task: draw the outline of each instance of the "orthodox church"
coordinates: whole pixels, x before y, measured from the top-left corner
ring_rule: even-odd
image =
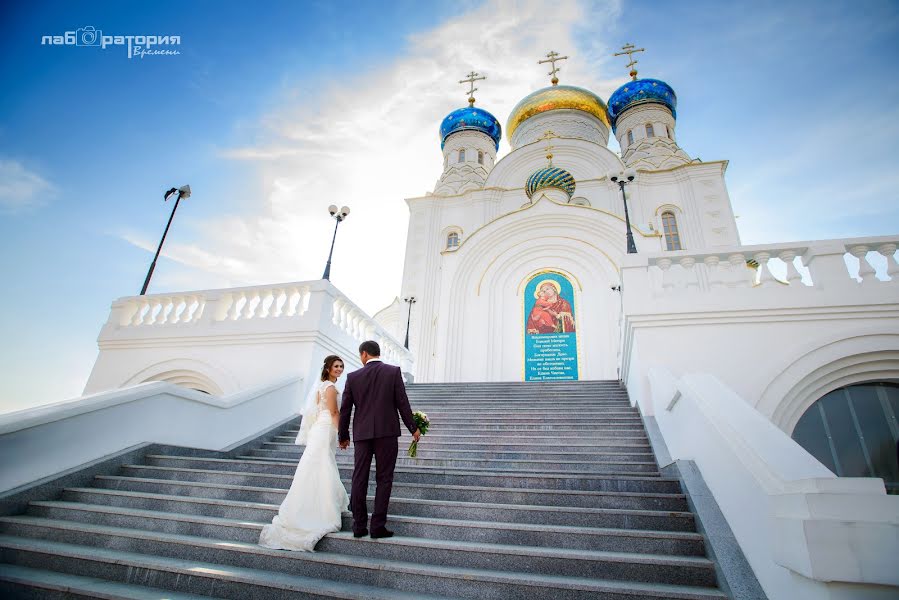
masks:
[[[632,45],[622,53],[631,55],[631,80],[614,92],[607,103],[589,89],[559,84],[556,52],[549,53],[551,84],[524,97],[512,111],[504,128],[512,151],[497,163],[496,155],[503,130],[496,116],[475,105],[473,92],[478,73],[471,73],[469,105],[451,112],[440,124],[439,139],[443,153],[443,171],[432,193],[406,200],[410,213],[401,297],[416,299],[409,317],[409,346],[416,358],[416,382],[618,379],[621,308],[621,264],[631,236],[637,253],[731,246],[741,243],[724,179],[727,161],[703,162],[692,158],[678,145],[676,132],[677,98],[674,89],[662,80],[637,77]],[[375,317],[403,340],[406,308],[398,300]],[[616,135],[622,155],[608,149],[610,135]]]

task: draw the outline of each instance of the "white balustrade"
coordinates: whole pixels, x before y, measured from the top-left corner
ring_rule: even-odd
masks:
[[[662,278],[656,280],[654,294],[675,294],[693,291],[711,292],[730,288],[790,289],[825,288],[850,288],[854,285],[899,285],[899,264],[896,259],[899,236],[860,238],[791,244],[776,244],[723,248],[719,251],[677,251],[653,254],[648,257],[649,269],[659,269]],[[859,266],[857,279],[849,267],[857,260]]]

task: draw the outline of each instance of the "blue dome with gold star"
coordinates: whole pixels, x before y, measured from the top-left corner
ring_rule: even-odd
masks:
[[[676,119],[676,109],[677,99],[674,90],[665,82],[655,79],[637,79],[626,83],[615,91],[611,96],[608,103],[608,108],[611,119],[613,131],[615,130],[617,119],[626,109],[632,106],[645,103],[659,103],[665,105]]]
[[[475,130],[492,137],[498,151],[499,142],[501,138],[501,127],[499,122],[492,114],[485,110],[472,106],[468,106],[453,111],[445,117],[440,126],[441,149],[443,148],[447,137],[453,133],[465,130]]]
[[[543,189],[554,188],[564,191],[570,199],[574,194],[576,183],[574,178],[567,170],[550,165],[536,171],[528,178],[525,188],[526,194],[529,199],[537,192]]]

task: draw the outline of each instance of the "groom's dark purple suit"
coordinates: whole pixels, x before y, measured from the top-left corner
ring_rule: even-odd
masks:
[[[399,367],[385,364],[379,360],[369,360],[362,368],[347,375],[340,411],[339,430],[339,441],[348,441],[351,416],[354,406],[356,412],[353,422],[354,466],[351,491],[351,508],[353,515],[353,529],[355,533],[364,533],[368,521],[367,502],[368,486],[372,457],[376,459],[376,490],[374,506],[370,524],[372,533],[385,527],[398,450],[398,438],[401,434],[397,412],[411,433],[417,430]]]

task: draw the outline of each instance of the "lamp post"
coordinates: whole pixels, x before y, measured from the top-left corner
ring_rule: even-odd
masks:
[[[188,198],[191,194],[190,185],[185,185],[177,189],[173,187],[164,194],[164,201],[166,201],[173,195],[177,193],[177,197],[172,212],[165,228],[164,232],[145,279],[140,295],[145,295],[147,290],[166,236],[171,224],[181,198]]]
[[[634,181],[636,174],[634,170],[630,169],[621,173],[614,173],[609,175],[610,180],[618,185],[621,191],[623,200],[626,225],[627,253],[632,254],[637,253],[630,222],[625,189],[625,185],[632,183]]]
[[[407,324],[405,338],[404,346],[408,351],[409,347],[409,336],[411,317],[411,311],[412,305],[416,302],[416,298],[413,296],[407,297],[409,298],[404,298],[404,302],[409,304],[407,319]]]
[[[328,259],[326,265],[322,278],[325,280],[330,280],[330,271],[334,245],[336,238],[337,229],[340,223],[345,220],[350,212],[349,207],[345,206],[339,209],[338,209],[336,205],[331,205],[328,210],[330,214],[336,221],[335,227]]]

